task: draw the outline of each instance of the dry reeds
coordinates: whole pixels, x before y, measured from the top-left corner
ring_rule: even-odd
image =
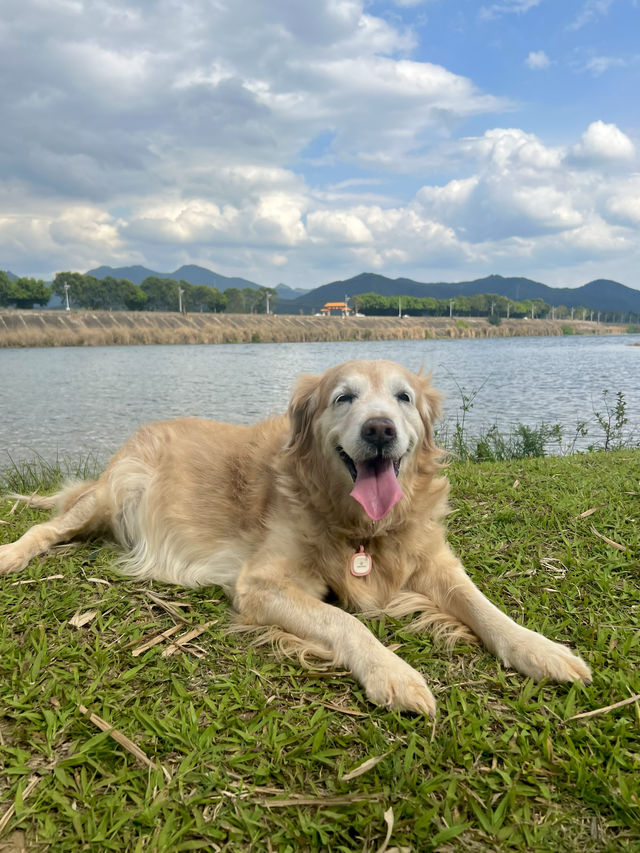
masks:
[[[574,334],[609,334],[625,332],[625,326],[599,324],[587,321],[521,320],[508,319],[495,327],[484,318],[413,317],[409,318],[381,317],[348,318],[282,315],[179,314],[166,312],[48,311],[26,311],[0,310],[0,347],[106,346],[111,345],[256,343],[391,340],[419,340],[431,338],[463,338],[556,335],[566,334],[568,325]]]

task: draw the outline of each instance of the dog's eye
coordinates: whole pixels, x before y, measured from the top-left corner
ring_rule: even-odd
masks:
[[[355,394],[345,393],[337,396],[334,401],[335,404],[350,403],[355,399]]]
[[[403,391],[396,394],[396,397],[399,402],[406,403],[410,403],[411,401],[411,397],[409,393]]]

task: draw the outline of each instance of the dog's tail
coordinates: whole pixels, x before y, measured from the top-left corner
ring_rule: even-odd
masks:
[[[57,510],[57,512],[65,511],[69,506],[74,504],[84,493],[88,491],[94,486],[96,481],[77,480],[68,483],[59,491],[51,495],[39,495],[35,493],[29,495],[25,495],[18,493],[7,493],[5,498],[18,502],[23,503],[28,507],[45,510]]]
[[[328,648],[316,642],[304,639],[274,626],[260,626],[243,624],[236,617],[228,627],[228,633],[234,633],[247,632],[253,635],[251,645],[256,647],[270,645],[277,657],[297,660],[306,669],[314,671],[324,671],[332,669],[338,666],[336,655]]]
[[[412,621],[405,626],[405,630],[412,632],[419,632],[427,630],[450,651],[458,640],[470,643],[477,643],[478,639],[474,633],[454,616],[444,610],[430,598],[419,593],[407,591],[403,591],[398,594],[380,610],[371,611],[363,615],[371,617],[379,617],[384,614],[399,619],[414,613],[418,614]]]
[[[39,509],[53,509],[56,505],[57,495],[41,496],[35,494],[29,495],[24,495],[16,493],[7,493],[5,498],[23,503],[27,506]]]

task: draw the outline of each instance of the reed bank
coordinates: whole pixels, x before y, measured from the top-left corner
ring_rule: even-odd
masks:
[[[640,331],[636,326],[583,320],[523,319],[503,319],[495,326],[485,317],[355,317],[194,313],[126,311],[56,310],[21,310],[0,309],[0,347],[21,347],[201,344],[392,340],[413,340],[443,338],[474,338],[587,334],[620,334]]]

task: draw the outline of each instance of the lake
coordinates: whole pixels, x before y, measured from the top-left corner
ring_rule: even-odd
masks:
[[[39,455],[50,461],[60,455],[95,455],[103,461],[143,422],[186,416],[197,416],[245,424],[285,410],[295,375],[300,372],[318,372],[350,358],[388,358],[415,370],[423,366],[433,371],[434,384],[446,393],[443,425],[450,430],[460,412],[462,395],[478,391],[466,422],[472,434],[495,424],[506,433],[518,422],[534,425],[544,422],[563,425],[568,444],[579,420],[591,420],[590,433],[582,447],[601,437],[595,424],[594,411],[604,411],[601,391],[608,388],[611,400],[618,390],[625,394],[629,427],[640,439],[640,352],[640,335],[622,335],[367,342],[113,347],[0,349],[0,466]]]

